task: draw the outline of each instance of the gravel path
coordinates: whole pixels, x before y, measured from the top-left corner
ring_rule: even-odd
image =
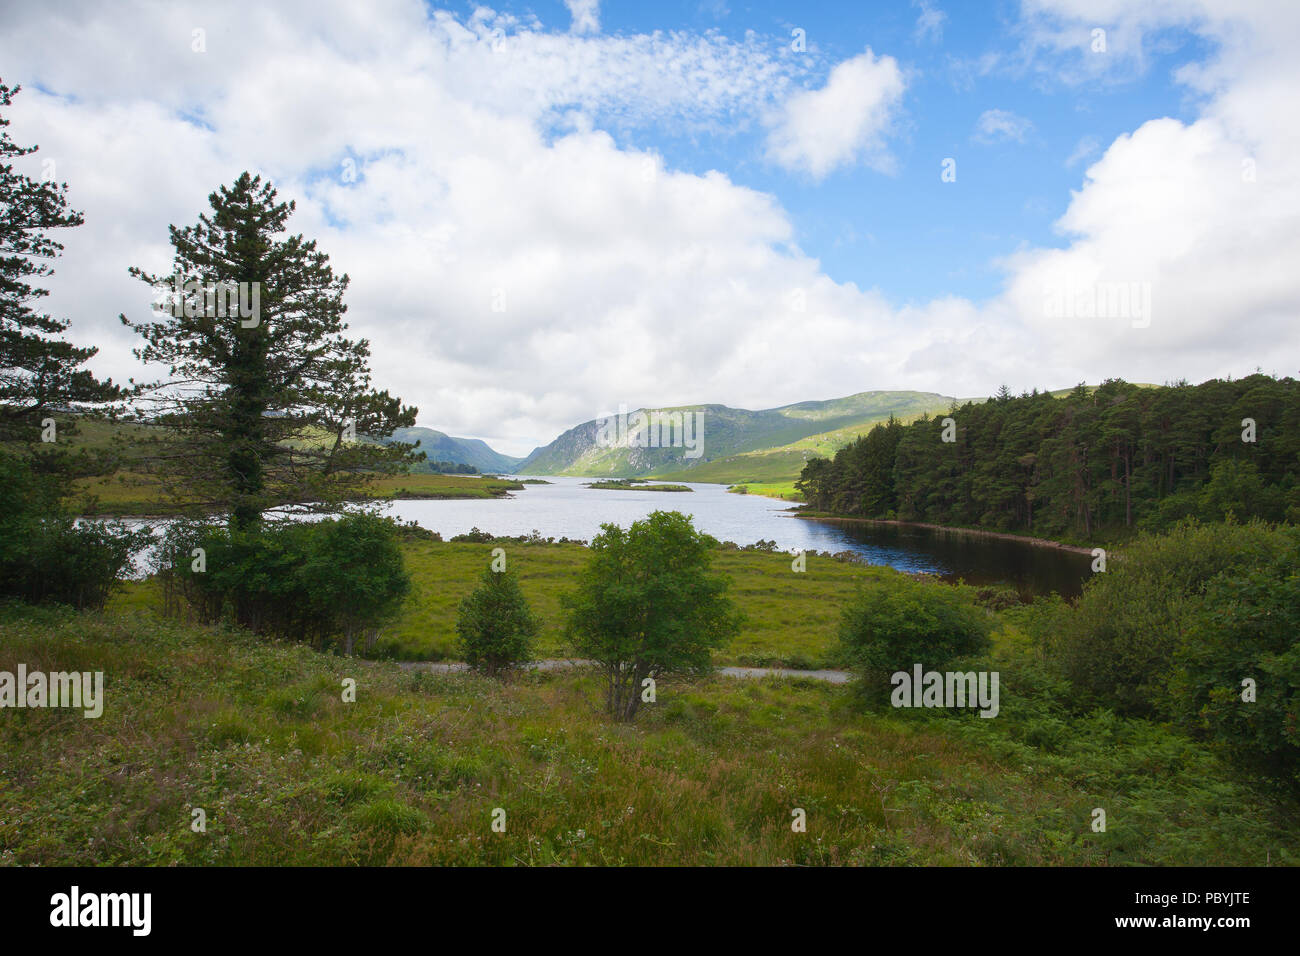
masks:
[[[823,681],[834,684],[844,684],[849,682],[852,676],[850,672],[838,670],[804,670],[785,668],[740,667],[729,666],[717,668],[716,672],[724,676],[751,679],[769,677],[803,678]],[[461,673],[469,670],[468,664],[457,662],[402,662],[398,665],[404,669],[424,671],[434,673]],[[550,659],[537,661],[524,665],[526,669],[546,671],[562,670],[595,665],[594,661],[579,659]]]

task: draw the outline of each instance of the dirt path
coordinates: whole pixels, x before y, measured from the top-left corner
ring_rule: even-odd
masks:
[[[717,668],[716,673],[724,676],[751,679],[769,677],[804,678],[839,684],[848,683],[852,677],[850,672],[838,670],[803,670],[787,668],[770,668],[729,666]],[[459,662],[402,662],[398,664],[402,669],[439,673],[460,673],[469,671],[469,665]],[[596,662],[582,659],[549,659],[531,662],[523,667],[530,670],[551,671],[596,666]]]

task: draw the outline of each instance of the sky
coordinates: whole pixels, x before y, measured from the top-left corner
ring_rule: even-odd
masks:
[[[16,143],[41,146],[24,168],[64,183],[87,224],[56,236],[65,243],[45,308],[72,321],[69,339],[101,348],[91,368],[116,380],[149,378],[117,316],[144,317],[154,294],[126,269],[169,272],[168,224],[194,224],[213,190],[250,169],[298,204],[289,228],[314,239],[349,278],[350,331],[371,341],[376,383],[420,408],[418,423],[522,455],[574,425],[617,409],[713,402],[754,409],[898,387],[971,397],[1119,378],[1151,383],[1297,371],[1300,361],[1300,4],[1271,0],[1050,0],[745,3],[711,0],[432,4],[412,0],[106,4],[55,1],[0,9],[0,79],[24,87],[7,114]]]

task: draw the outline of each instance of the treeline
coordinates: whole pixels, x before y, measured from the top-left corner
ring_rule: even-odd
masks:
[[[1296,521],[1300,512],[1300,381],[1257,374],[1240,379],[1145,388],[1112,378],[1093,390],[1081,384],[1062,398],[1037,390],[1014,398],[1005,387],[989,402],[954,405],[947,416],[921,418],[907,425],[892,419],[827,458],[810,459],[796,484],[813,509],[847,515],[1050,535],[1091,535],[1100,530],[1161,530],[1188,516],[1216,522],[1227,516]]]
[[[458,462],[437,460],[424,462],[411,466],[412,473],[452,474],[468,475],[477,475],[481,473],[477,467],[470,464]]]

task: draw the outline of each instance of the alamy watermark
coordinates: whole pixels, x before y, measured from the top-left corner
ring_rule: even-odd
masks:
[[[979,707],[981,717],[992,718],[999,714],[999,672],[952,672],[924,671],[921,664],[915,664],[912,672],[900,671],[893,673],[890,681],[894,689],[891,694],[891,705],[896,708],[934,708]]]
[[[1105,281],[1080,285],[1067,280],[1062,282],[1045,283],[1044,288],[1044,314],[1048,319],[1097,318],[1102,319],[1115,318],[1131,320],[1133,328],[1146,328],[1150,326],[1152,314],[1152,283],[1137,281]]]
[[[224,281],[203,283],[196,279],[184,280],[179,270],[168,283],[162,283],[154,307],[156,312],[169,314],[176,318],[204,316],[210,318],[238,317],[243,328],[253,328],[260,324],[260,283]]]
[[[704,411],[687,411],[639,410],[629,415],[626,404],[620,404],[618,415],[606,415],[597,419],[597,446],[602,448],[629,447],[651,448],[670,447],[684,448],[684,458],[698,458],[703,454]]]
[[[0,671],[0,708],[33,709],[50,707],[82,709],[86,718],[99,718],[103,712],[103,672],[56,672],[47,674],[40,671],[28,671],[25,664],[19,664],[16,672]]]
[[[68,893],[56,893],[51,898],[50,926],[59,928],[97,927],[102,928],[130,928],[135,937],[149,936],[151,929],[151,892],[105,893],[82,892],[79,886],[73,885]]]

